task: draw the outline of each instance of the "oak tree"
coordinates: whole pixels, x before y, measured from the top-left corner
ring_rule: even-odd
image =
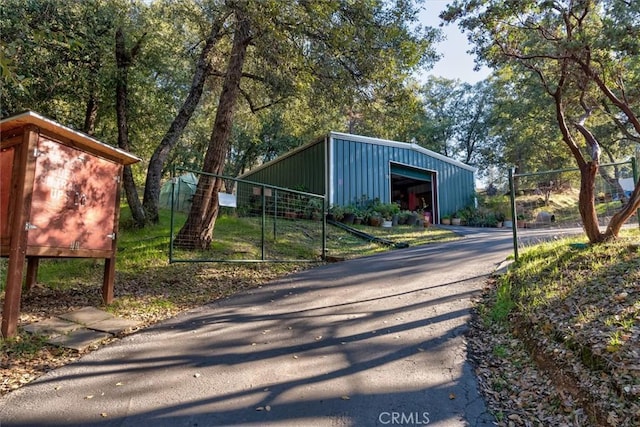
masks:
[[[640,93],[637,89],[640,77],[637,61],[640,7],[637,2],[621,0],[543,0],[520,2],[507,2],[495,0],[475,1],[457,0],[442,15],[448,21],[459,21],[460,25],[470,31],[470,38],[475,44],[475,51],[481,59],[496,67],[509,64],[519,67],[520,72],[535,75],[538,84],[546,92],[555,112],[556,123],[562,139],[578,165],[581,177],[579,208],[585,232],[590,242],[597,243],[616,238],[623,224],[640,206],[640,184],[636,186],[629,200],[611,219],[604,233],[600,230],[595,208],[595,177],[599,170],[602,147],[592,128],[594,113],[606,105],[612,113],[612,120],[619,120],[624,128],[635,136],[640,135],[639,102]]]

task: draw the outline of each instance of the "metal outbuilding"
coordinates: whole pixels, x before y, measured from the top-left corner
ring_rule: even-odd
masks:
[[[329,206],[356,205],[363,201],[377,198],[383,203],[398,202],[402,209],[412,210],[423,209],[432,212],[435,224],[444,214],[450,214],[473,203],[475,194],[475,168],[412,143],[407,143],[336,132],[330,132],[327,136],[293,150],[240,176],[241,179],[284,187],[302,189],[311,193],[326,195]]]

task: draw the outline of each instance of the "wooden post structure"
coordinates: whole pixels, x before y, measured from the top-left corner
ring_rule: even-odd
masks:
[[[1,332],[4,338],[16,335],[19,318],[25,260],[27,260],[26,289],[30,289],[36,282],[39,259],[45,257],[82,258],[105,258],[105,267],[102,292],[104,302],[108,304],[113,300],[121,181],[123,167],[141,160],[125,152],[104,144],[86,135],[62,126],[31,111],[0,120],[0,176],[0,256],[8,258],[5,299],[2,313]]]
[[[35,163],[28,160],[37,146],[38,133],[36,127],[28,126],[24,129],[22,143],[17,146],[14,156],[16,168],[12,171],[12,180],[16,184],[11,186],[15,191],[15,197],[13,201],[14,209],[13,221],[6,221],[11,223],[12,237],[10,242],[9,257],[1,330],[3,337],[10,337],[15,335],[19,318],[23,271],[27,245],[27,226],[30,215],[31,200],[35,169]]]

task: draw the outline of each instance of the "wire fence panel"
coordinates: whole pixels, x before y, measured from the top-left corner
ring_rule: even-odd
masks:
[[[170,262],[316,262],[322,260],[326,252],[326,212],[324,196],[260,183],[184,169],[176,167],[171,183],[170,197],[172,201],[170,205],[172,217],[170,256]],[[175,245],[175,238],[184,226],[197,188],[197,184],[204,175],[224,180],[223,185],[218,193],[220,209],[213,233],[213,239],[208,250],[184,250]],[[180,180],[187,174],[192,174],[195,178],[195,184],[191,187],[183,185]],[[212,188],[201,188],[201,191],[210,191]]]
[[[557,228],[582,227],[582,220],[580,216],[578,204],[580,188],[580,172],[576,169],[564,170],[515,175],[516,219],[520,228],[534,228],[553,227]],[[635,184],[630,162],[606,165],[600,165],[600,173],[596,176],[595,191],[595,204],[600,226],[606,226],[613,215],[619,211],[627,202]],[[637,217],[633,216],[627,221],[637,223]]]
[[[559,170],[512,175],[512,194],[515,213],[513,217],[514,224],[520,231],[517,245],[521,247],[536,242],[529,231],[550,229],[567,230],[573,229],[582,230],[583,224],[579,211],[580,173],[578,169]],[[599,224],[602,230],[608,225],[611,219],[627,202],[638,178],[634,160],[626,162],[600,165],[600,171],[596,177],[594,201]],[[633,215],[627,221],[628,225],[638,224],[638,215]]]

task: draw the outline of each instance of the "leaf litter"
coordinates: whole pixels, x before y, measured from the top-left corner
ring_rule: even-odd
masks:
[[[596,269],[594,259],[603,257],[590,251],[569,256],[569,261],[557,272],[544,271],[539,277],[516,272],[508,276],[516,306],[504,322],[490,321],[490,312],[497,306],[500,282],[494,278],[488,282],[483,297],[476,303],[467,338],[470,358],[475,368],[480,389],[499,426],[601,426],[630,427],[640,425],[640,268],[640,252],[626,250],[624,245],[617,245],[605,264]]]

